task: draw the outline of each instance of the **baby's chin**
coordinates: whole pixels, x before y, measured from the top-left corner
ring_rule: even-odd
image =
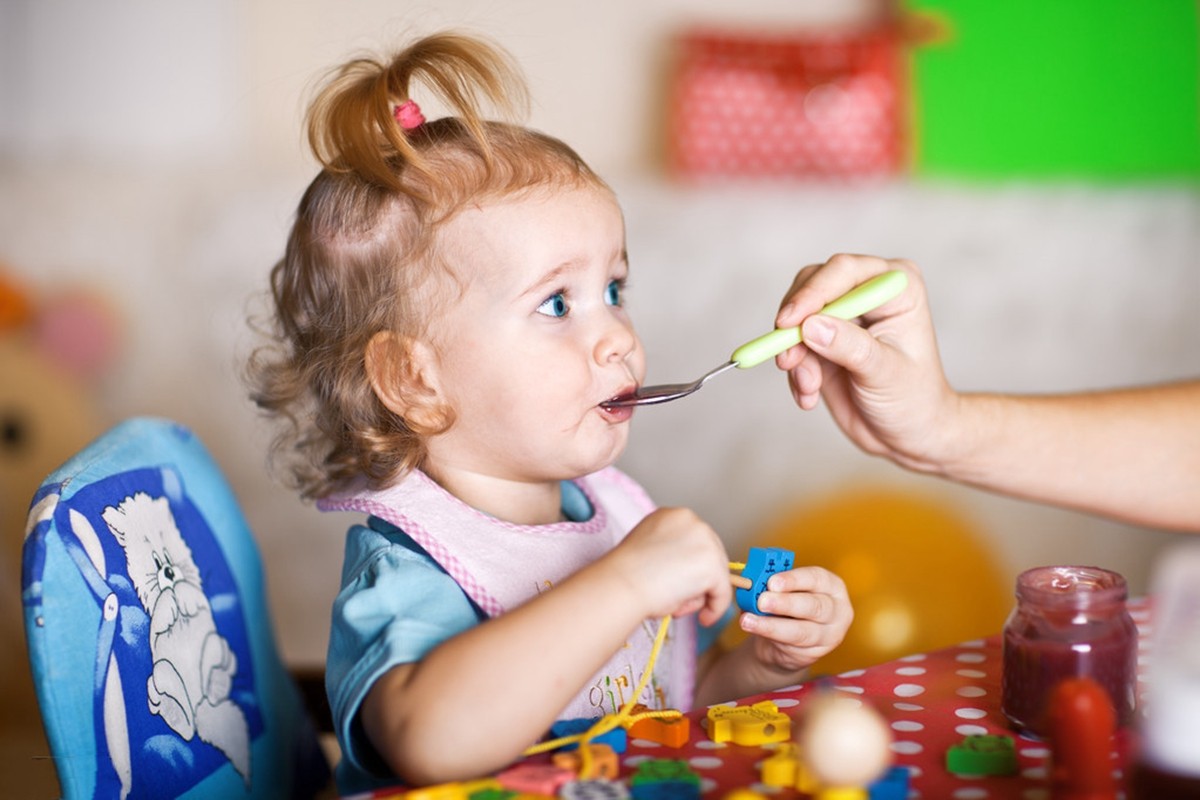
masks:
[[[583,469],[587,470],[579,474],[589,474],[615,465],[625,451],[628,444],[628,436],[626,432],[609,450],[597,455],[595,461]]]

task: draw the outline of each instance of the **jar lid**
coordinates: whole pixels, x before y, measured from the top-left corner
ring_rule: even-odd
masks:
[[[1127,585],[1123,576],[1117,572],[1093,566],[1043,566],[1026,570],[1017,577],[1016,594],[1018,600],[1053,606],[1074,608],[1124,602],[1127,597]]]

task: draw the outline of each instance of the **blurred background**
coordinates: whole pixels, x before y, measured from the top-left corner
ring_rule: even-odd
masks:
[[[0,317],[3,470],[0,474],[4,635],[19,637],[19,546],[28,499],[42,477],[101,428],[132,414],[166,416],[192,426],[226,471],[263,549],[278,637],[291,664],[321,664],[347,519],[319,514],[274,482],[264,462],[268,433],[249,401],[239,373],[256,340],[248,325],[315,163],[304,146],[300,124],[307,99],[325,70],[363,51],[386,52],[421,34],[450,27],[486,34],[510,50],[526,71],[534,101],[530,123],[571,143],[616,188],[626,213],[632,273],[629,303],[648,352],[653,383],[689,379],[723,360],[735,346],[767,329],[795,271],[841,250],[912,258],[924,269],[948,375],[960,389],[1051,392],[1200,375],[1200,160],[1196,4],[1190,0],[1137,5],[1110,0],[917,1],[898,7],[871,0],[664,0],[645,2],[222,0],[175,5],[136,0],[6,0],[0,7],[0,294],[21,313]],[[1156,553],[1178,537],[1015,501],[905,473],[855,450],[823,411],[796,411],[781,375],[768,365],[724,378],[687,401],[639,411],[624,466],[663,504],[693,506],[721,532],[734,559],[752,544],[780,544],[844,574],[860,613],[835,670],[999,630],[1017,571],[1043,563],[1089,563],[1120,570],[1140,594]]]

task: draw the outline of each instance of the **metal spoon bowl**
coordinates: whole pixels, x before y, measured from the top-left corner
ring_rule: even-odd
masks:
[[[632,394],[618,397],[600,404],[605,408],[616,408],[641,405],[652,405],[666,402],[686,396],[698,390],[706,382],[717,375],[739,365],[731,360],[707,373],[695,381],[688,383],[665,384],[641,387]]]
[[[611,399],[600,404],[605,409],[665,403],[694,393],[712,378],[734,367],[743,369],[755,366],[802,342],[799,326],[774,330],[742,345],[734,351],[729,361],[708,372],[694,382],[643,386],[631,394]],[[877,308],[900,294],[907,285],[907,274],[900,270],[891,270],[866,281],[825,306],[818,313],[845,319],[853,319]]]

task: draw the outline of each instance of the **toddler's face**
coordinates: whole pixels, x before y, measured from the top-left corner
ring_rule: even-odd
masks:
[[[640,385],[645,373],[644,352],[623,305],[622,293],[628,270],[622,214],[610,192],[593,187],[539,191],[527,197],[505,198],[467,209],[446,225],[441,242],[447,260],[462,286],[460,298],[433,315],[429,335],[437,356],[437,372],[444,395],[456,416],[451,429],[429,441],[430,467],[474,472],[517,481],[547,481],[577,477],[613,463],[623,450],[628,437],[630,409],[605,410],[598,404]]]

